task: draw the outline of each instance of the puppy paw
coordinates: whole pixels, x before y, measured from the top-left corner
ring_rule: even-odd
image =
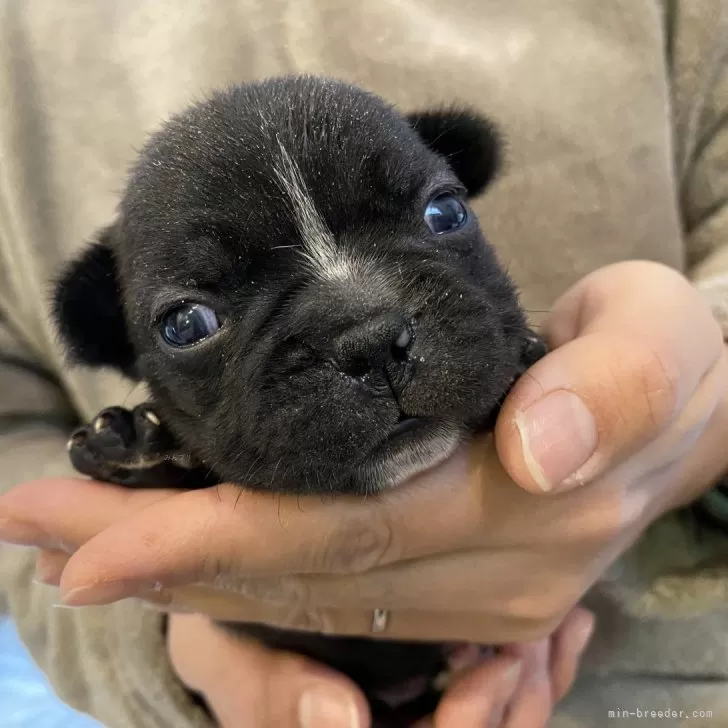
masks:
[[[68,449],[71,462],[76,470],[95,479],[131,487],[156,486],[172,486],[181,487],[191,468],[189,458],[182,457],[174,438],[164,426],[155,411],[147,403],[130,410],[119,407],[111,407],[100,412],[90,423],[75,430],[68,441]]]

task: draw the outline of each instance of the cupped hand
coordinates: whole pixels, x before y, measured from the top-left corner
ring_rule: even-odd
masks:
[[[168,647],[171,662],[181,681],[190,689],[203,696],[222,728],[241,728],[244,724],[262,728],[365,728],[371,724],[368,708],[358,689],[346,678],[300,656],[268,649],[258,644],[231,637],[201,615],[172,615],[169,622]],[[551,638],[509,648],[500,655],[473,665],[463,665],[451,688],[434,715],[418,723],[418,728],[537,728],[545,725],[553,706],[568,690],[574,678],[579,658],[590,636],[593,620],[588,612],[577,607]]]
[[[680,275],[653,263],[625,263],[606,268],[584,279],[557,303],[545,329],[553,351],[519,381],[503,407],[496,429],[497,453],[487,436],[476,440],[438,468],[376,498],[301,498],[245,492],[231,485],[191,492],[131,491],[90,482],[63,480],[26,483],[0,499],[0,514],[8,518],[0,536],[15,542],[65,544],[75,552],[64,569],[60,591],[68,604],[95,604],[135,595],[201,610],[217,618],[252,620],[346,634],[368,634],[374,607],[392,610],[385,636],[496,642],[527,641],[548,635],[603,571],[658,515],[699,495],[726,469],[728,366],[722,336],[705,303]]]
[[[74,551],[61,578],[61,595],[68,604],[97,604],[133,596],[204,612],[216,618],[248,620],[342,634],[369,634],[374,608],[391,610],[385,637],[478,641],[482,643],[524,642],[548,636],[609,565],[661,514],[698,496],[728,469],[728,359],[720,330],[703,300],[682,276],[656,263],[629,262],[602,269],[582,280],[557,303],[544,329],[553,351],[521,378],[504,405],[496,427],[496,449],[488,436],[476,439],[441,466],[375,498],[302,498],[246,492],[232,485],[190,492],[130,491],[85,481],[55,480],[23,484],[0,499],[0,538],[43,546],[64,544]]]
[[[368,728],[371,724],[368,705],[360,690],[348,678],[325,666],[298,655],[268,648],[237,633],[233,638],[204,615],[171,613],[168,618],[167,645],[171,664],[184,685],[205,700],[221,728],[236,728],[253,724],[257,728]],[[555,706],[569,691],[576,677],[580,660],[593,632],[594,616],[583,607],[575,607],[550,637],[533,642],[503,646],[497,655],[482,659],[466,647],[458,660],[452,664],[451,683],[434,714],[418,722],[416,728],[540,728],[547,725]],[[45,550],[38,557],[38,575],[45,583],[57,585],[69,556],[65,551]]]
[[[519,381],[505,404],[496,429],[497,454],[488,437],[478,439],[440,467],[376,499],[296,499],[243,492],[231,486],[195,492],[133,491],[77,480],[49,480],[22,485],[0,499],[0,539],[46,548],[39,560],[40,578],[58,583],[67,603],[101,603],[136,595],[174,609],[201,611],[221,619],[261,620],[281,625],[355,634],[368,634],[375,606],[392,610],[385,636],[522,643],[507,649],[532,650],[550,634],[569,634],[555,628],[603,570],[660,514],[694,500],[728,469],[724,444],[728,428],[726,353],[720,332],[704,302],[680,275],[652,263],[626,263],[604,269],[582,280],[558,302],[544,329],[553,351]],[[488,709],[513,703],[515,687],[505,690],[505,664],[489,662],[462,676],[449,691],[437,714],[459,711],[485,693],[494,696]]]

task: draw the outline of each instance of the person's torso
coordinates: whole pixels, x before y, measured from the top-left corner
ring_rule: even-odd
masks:
[[[469,104],[490,115],[501,128],[506,144],[506,163],[501,178],[474,206],[486,233],[521,289],[523,302],[536,320],[571,283],[605,264],[631,258],[652,259],[681,269],[684,257],[673,165],[670,99],[661,11],[657,2],[558,0],[372,0],[360,4],[335,0],[191,0],[186,3],[103,0],[59,6],[56,0],[28,0],[0,7],[0,253],[8,280],[0,281],[0,297],[13,302],[19,326],[47,364],[57,370],[87,417],[106,405],[131,402],[129,383],[111,375],[66,369],[47,322],[47,286],[67,258],[112,219],[127,166],[147,134],[166,117],[214,88],[274,75],[304,72],[337,76],[374,91],[404,110],[443,104]],[[682,647],[680,669],[692,674],[728,675],[728,638],[715,637],[715,626],[691,618],[681,624],[697,636]],[[660,623],[650,626],[653,647],[642,647],[636,657],[627,640],[600,654],[596,671],[627,664],[636,671],[660,663],[666,671],[676,661],[673,649],[662,656]],[[713,657],[704,659],[707,644]]]

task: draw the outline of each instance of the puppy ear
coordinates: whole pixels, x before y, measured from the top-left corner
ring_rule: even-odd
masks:
[[[454,172],[467,189],[471,197],[480,194],[496,175],[501,164],[501,143],[497,128],[488,119],[468,110],[445,109],[410,113],[406,117],[411,125],[431,150],[447,159]]]
[[[98,235],[97,240],[71,262],[55,284],[53,300],[53,315],[62,340],[69,352],[71,359],[79,363],[94,366],[110,366],[129,376],[134,376],[135,355],[129,336],[123,310],[118,272],[113,249],[113,238],[117,233],[116,226],[109,226]]]

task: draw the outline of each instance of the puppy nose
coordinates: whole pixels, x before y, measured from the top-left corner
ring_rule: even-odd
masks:
[[[337,338],[335,346],[337,361],[341,370],[350,376],[362,378],[370,374],[383,372],[387,377],[390,387],[402,388],[408,366],[409,352],[413,337],[412,327],[405,317],[397,314],[389,314],[370,319],[347,330]]]

